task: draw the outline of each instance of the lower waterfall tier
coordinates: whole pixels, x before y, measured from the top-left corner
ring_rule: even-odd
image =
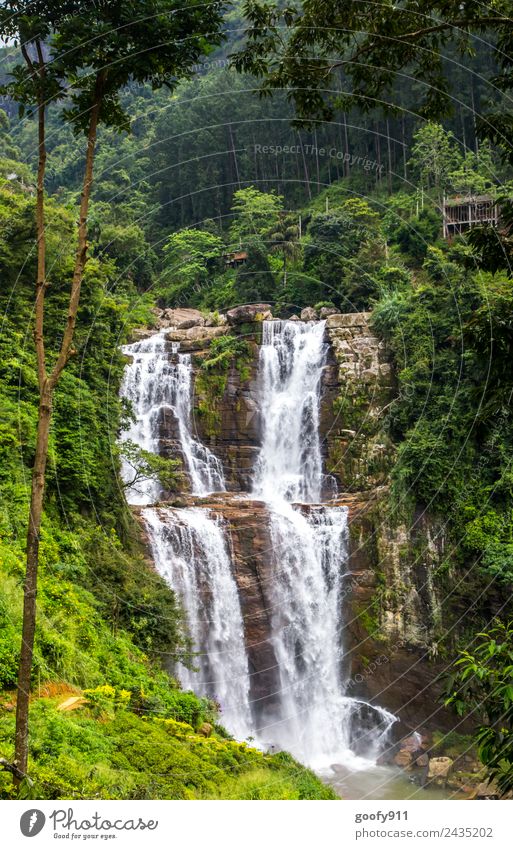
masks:
[[[382,749],[395,717],[385,710],[346,695],[348,669],[344,658],[345,583],[348,577],[348,545],[347,506],[334,502],[328,505],[291,505],[279,500],[275,505],[239,496],[220,494],[202,498],[188,497],[178,506],[147,507],[141,513],[156,567],[182,598],[195,648],[202,648],[195,661],[196,672],[184,669],[177,671],[184,685],[220,701],[224,725],[239,738],[254,737],[263,746],[287,750],[311,766],[353,762],[359,757],[373,760]]]

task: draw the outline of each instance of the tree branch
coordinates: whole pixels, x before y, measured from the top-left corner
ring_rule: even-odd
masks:
[[[87,139],[87,149],[79,216],[78,239],[74,270],[69,301],[67,321],[59,354],[49,379],[51,390],[54,388],[70,356],[80,297],[80,293],[84,270],[87,259],[87,235],[88,213],[93,175],[93,169],[97,130],[104,87],[107,71],[102,69],[97,75],[95,87],[94,102],[92,106]]]
[[[19,781],[30,778],[23,771],[19,769],[16,763],[12,763],[8,761],[4,758],[0,758],[0,768],[1,768],[10,773]]]
[[[408,33],[400,34],[392,36],[376,33],[371,36],[371,41],[361,46],[347,59],[339,60],[325,67],[317,67],[316,71],[325,71],[329,73],[348,64],[353,63],[376,48],[376,40],[401,42],[417,40],[423,36],[448,29],[470,27],[474,28],[479,27],[485,27],[509,22],[513,28],[513,20],[502,16],[504,17],[489,17],[470,20],[466,18],[453,21],[446,21],[436,25]]]

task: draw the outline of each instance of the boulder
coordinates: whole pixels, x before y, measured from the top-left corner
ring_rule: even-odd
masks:
[[[323,320],[327,319],[330,316],[339,314],[341,312],[337,308],[333,307],[321,307],[319,314],[320,319]]]
[[[499,792],[495,782],[486,782],[486,781],[479,784],[476,788],[472,798],[479,800],[496,800],[500,798]]]
[[[448,757],[436,757],[429,760],[428,777],[427,775],[428,782],[433,782],[444,786],[453,766],[453,760]]]
[[[394,763],[398,766],[404,769],[411,768],[413,762],[413,758],[412,753],[402,748],[394,757]]]
[[[178,329],[182,329],[185,330],[198,327],[202,327],[205,323],[205,319],[202,317],[195,319],[188,319],[181,321],[176,325]]]
[[[359,313],[334,314],[327,317],[327,326],[330,328],[342,328],[365,327],[369,322],[371,314],[370,312],[363,312]]]
[[[232,326],[252,322],[262,321],[272,317],[270,304],[253,304],[241,305],[227,311],[226,316],[228,323]]]
[[[199,326],[203,325],[205,321],[204,317],[200,311],[196,309],[182,308],[173,309],[169,308],[164,310],[163,317],[168,321],[170,325],[179,329],[187,329],[195,326]]]
[[[213,727],[210,723],[206,722],[202,724],[198,730],[198,734],[203,736],[206,737],[210,737],[213,731]]]
[[[300,321],[300,319],[298,315],[294,314],[289,319],[289,321]]]
[[[148,338],[154,335],[154,330],[147,328],[135,328],[131,333],[130,342],[136,342]]]
[[[213,327],[194,326],[188,329],[187,330],[185,335],[188,340],[206,340],[210,341],[215,338],[220,336],[225,335],[225,329],[219,326]]]
[[[419,733],[414,733],[405,738],[401,741],[400,746],[401,750],[405,750],[413,754],[421,750],[421,745],[422,739]]]
[[[316,311],[313,307],[305,307],[301,312],[300,317],[302,321],[314,321],[318,319],[318,315]]]

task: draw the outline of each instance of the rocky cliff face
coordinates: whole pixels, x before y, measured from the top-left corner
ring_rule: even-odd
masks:
[[[440,626],[440,605],[434,576],[443,559],[444,531],[423,514],[404,524],[389,516],[387,490],[395,448],[383,430],[383,415],[394,394],[394,382],[384,343],[372,332],[370,313],[328,316],[325,335],[331,351],[322,378],[321,432],[326,470],[336,477],[340,495],[336,503],[348,505],[351,543],[350,565],[351,577],[344,600],[346,670],[351,694],[364,696],[399,714],[408,726],[448,727],[452,721],[437,702],[440,688],[432,682],[443,667],[438,654],[437,636]],[[167,318],[169,343],[180,343],[180,351],[191,353],[194,373],[194,427],[200,439],[221,459],[230,491],[250,492],[252,471],[260,444],[259,391],[257,373],[262,317],[269,317],[266,304],[232,315],[230,321],[220,316],[218,326],[206,326],[202,317]],[[213,512],[222,516],[230,532],[243,613],[251,675],[252,698],[260,705],[263,720],[278,687],[276,661],[270,639],[269,619],[271,574],[269,524],[265,504],[224,494],[206,500]],[[164,414],[161,424],[162,453],[173,453],[176,449],[175,422]],[[228,337],[245,342],[245,348],[231,356],[213,356],[219,339]]]

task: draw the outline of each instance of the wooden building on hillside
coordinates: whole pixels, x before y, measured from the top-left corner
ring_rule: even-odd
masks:
[[[465,232],[475,225],[482,224],[497,226],[499,219],[499,209],[494,199],[488,195],[481,195],[469,196],[456,196],[443,199],[443,237],[448,239]]]
[[[240,250],[231,252],[224,257],[226,266],[230,267],[235,268],[246,263],[248,258],[247,252]]]

